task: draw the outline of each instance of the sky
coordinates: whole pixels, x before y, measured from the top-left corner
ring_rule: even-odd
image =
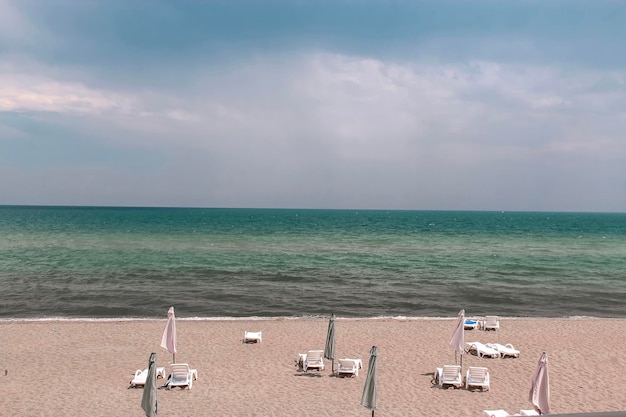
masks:
[[[626,2],[603,0],[436,0],[428,1],[318,0],[233,1],[174,0],[0,0],[0,205],[63,205],[213,207],[626,212]]]

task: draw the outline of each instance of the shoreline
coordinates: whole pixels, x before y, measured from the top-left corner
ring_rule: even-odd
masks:
[[[50,317],[32,318],[26,317],[4,318],[0,318],[0,323],[26,322],[142,322],[165,321],[167,318],[164,314],[164,317]],[[230,317],[226,316],[206,317],[176,317],[177,321],[215,322],[224,321],[274,321],[291,320],[314,321],[318,320],[325,321],[329,319],[330,315],[326,316],[270,316],[266,317],[260,316],[240,317],[234,316]],[[378,321],[382,320],[403,321],[439,321],[456,320],[457,316],[387,316],[365,317],[345,317],[335,316],[336,320],[341,321]],[[575,316],[549,317],[523,316],[496,316],[500,319],[510,321],[523,320],[626,320],[626,317]],[[480,315],[467,315],[465,319],[481,319],[485,317]]]
[[[542,352],[548,352],[552,413],[626,411],[625,350],[626,319],[602,318],[501,318],[499,331],[465,331],[465,341],[510,343],[522,353],[515,359],[489,359],[463,354],[463,372],[470,366],[487,366],[491,375],[490,390],[443,389],[432,384],[433,371],[442,365],[455,363],[455,354],[449,345],[455,318],[336,318],[336,358],[360,358],[364,365],[356,378],[338,378],[331,373],[332,361],[325,360],[326,370],[303,373],[294,366],[298,355],[313,349],[324,349],[328,318],[317,317],[305,319],[274,318],[226,320],[177,319],[178,349],[176,360],[198,370],[198,379],[191,390],[158,390],[159,416],[223,415],[234,416],[363,416],[370,412],[360,405],[371,345],[378,346],[378,405],[376,416],[435,416],[480,417],[484,409],[504,409],[513,414],[533,407],[528,400],[530,379]],[[173,356],[159,346],[166,321],[165,317],[160,319],[60,320],[0,320],[0,372],[3,394],[2,414],[34,416],[144,416],[140,404],[143,389],[128,389],[135,370],[145,368],[151,352],[157,352],[157,364],[168,370]],[[262,343],[244,344],[242,339],[246,331],[263,331]]]

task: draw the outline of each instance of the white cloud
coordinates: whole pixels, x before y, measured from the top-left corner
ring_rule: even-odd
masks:
[[[98,113],[115,110],[128,113],[133,109],[133,100],[129,95],[93,89],[77,83],[59,81],[43,76],[5,73],[0,75],[0,111],[76,113]]]
[[[147,167],[129,182],[120,181],[120,174],[105,165],[95,169],[88,188],[107,190],[98,202],[133,197],[132,187],[146,191],[139,204],[168,204],[157,190],[176,190],[176,204],[211,205],[343,207],[557,209],[557,201],[547,202],[551,190],[540,196],[547,177],[567,179],[558,197],[573,207],[581,197],[572,185],[600,174],[573,169],[626,158],[626,145],[622,139],[626,124],[626,94],[619,81],[625,79],[622,73],[566,72],[550,67],[514,65],[478,61],[460,65],[386,62],[367,57],[320,53],[288,57],[260,57],[226,71],[213,68],[197,72],[193,89],[160,89],[156,78],[151,89],[116,90],[33,74],[0,73],[0,111],[51,112],[49,117],[83,115],[80,128],[93,138],[101,138],[119,148],[145,149],[162,156],[163,168]],[[607,79],[618,80],[597,89],[598,81]],[[622,185],[604,184],[611,191]],[[28,173],[29,185],[38,181]],[[76,175],[70,166],[67,178]],[[516,195],[522,189],[526,199]],[[570,190],[569,200],[562,196]]]

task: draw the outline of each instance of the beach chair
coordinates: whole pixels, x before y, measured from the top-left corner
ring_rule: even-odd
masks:
[[[479,342],[466,342],[467,349],[466,347],[466,352],[474,354],[481,358],[499,358],[501,353],[497,350]]]
[[[487,331],[492,330],[499,330],[499,320],[497,316],[486,316],[483,325],[483,330]]]
[[[482,391],[490,389],[489,381],[489,373],[487,368],[483,367],[469,367],[466,374],[465,384],[465,388],[468,389],[471,387],[480,387]]]
[[[444,365],[443,368],[437,368],[435,372],[436,378],[436,383],[442,387],[447,385],[451,385],[455,387],[462,387],[463,385],[462,377],[461,372],[461,366],[457,365]]]
[[[520,351],[515,349],[512,344],[508,344],[504,345],[497,343],[488,343],[484,346],[497,350],[500,354],[501,358],[509,357],[514,358],[519,358]]]
[[[309,368],[313,368],[319,370],[324,370],[325,366],[324,365],[323,357],[324,351],[322,350],[311,350],[307,352],[306,356],[303,361],[303,368],[304,372],[307,372]]]
[[[360,360],[352,359],[339,359],[338,361],[337,376],[358,376]]]
[[[133,387],[144,386],[146,382],[148,373],[148,368],[147,368],[143,370],[137,369],[133,378],[130,382],[130,386]]]
[[[509,417],[510,415],[509,413],[504,410],[500,409],[496,410],[483,410],[482,416],[485,417]]]
[[[467,319],[464,323],[464,330],[472,330],[477,329],[478,325],[478,321],[476,320]]]
[[[521,409],[519,413],[520,416],[536,416],[541,415],[536,410],[532,409]]]
[[[262,342],[262,333],[261,331],[255,332],[245,331],[244,335],[244,339],[243,342],[246,343],[253,343]]]
[[[193,380],[197,379],[197,369],[190,369],[188,363],[178,363],[171,365],[171,374],[169,379],[167,383],[167,389],[177,386],[182,388],[186,387],[190,390],[192,387]]]
[[[130,386],[134,388],[140,386],[144,386],[146,382],[148,374],[148,368],[143,370],[137,369],[134,376],[130,382]],[[165,376],[165,367],[156,367],[156,377],[159,378],[159,377],[164,378]]]

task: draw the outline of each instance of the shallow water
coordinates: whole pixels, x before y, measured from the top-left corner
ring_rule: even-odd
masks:
[[[317,316],[333,313],[343,317],[413,316],[454,316],[463,307],[468,315],[494,314],[506,316],[560,317],[569,316],[626,317],[626,214],[570,213],[312,210],[47,207],[24,207],[0,206],[0,317],[163,317],[169,306],[175,305],[178,317]]]

